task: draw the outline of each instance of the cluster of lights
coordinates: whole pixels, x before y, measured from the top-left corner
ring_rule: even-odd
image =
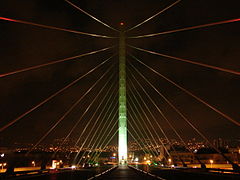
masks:
[[[49,169],[56,169],[57,167],[58,166],[64,162],[62,160],[58,161],[57,160],[53,160],[52,163],[52,167]]]
[[[90,155],[87,155],[87,157],[88,158],[90,158]],[[83,160],[84,158],[85,160],[86,156],[83,156]]]
[[[172,163],[172,159],[170,158],[169,157],[168,162],[171,168],[174,168],[174,165]]]
[[[150,162],[152,161],[148,160],[145,162],[149,165],[152,163]]]
[[[144,160],[146,164],[150,165],[152,163],[150,159],[148,159],[146,158],[148,157],[144,157]],[[150,158],[154,157],[151,155],[150,155]]]
[[[87,164],[89,163],[84,163],[82,166],[82,168],[87,167],[96,167],[100,165],[97,163],[93,164],[95,163],[91,163]],[[73,164],[73,166],[74,166],[74,165]]]
[[[0,166],[3,171],[3,168],[7,166],[7,163],[0,163]],[[5,155],[3,152],[0,156],[2,159]]]
[[[0,163],[0,167],[2,168],[2,171],[4,167],[7,166],[7,163]]]

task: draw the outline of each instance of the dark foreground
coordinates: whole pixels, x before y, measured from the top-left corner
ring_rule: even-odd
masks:
[[[176,169],[164,168],[160,168],[145,166],[137,166],[134,168],[140,169],[144,171],[162,178],[168,180],[240,180],[240,173],[236,174],[213,172],[209,172],[209,170],[189,168],[190,169]]]
[[[101,179],[106,180],[148,180],[158,179],[163,180],[236,180],[240,179],[240,174],[232,174],[216,173],[212,173],[198,169],[178,169],[160,168],[145,166],[120,166],[116,167],[108,166],[98,167],[89,169],[71,170],[60,170],[50,171],[46,173],[39,174],[31,174],[19,176],[18,175],[5,177],[1,175],[0,179],[17,179],[40,180],[90,180],[94,179],[101,180]]]
[[[34,180],[85,180],[95,176],[95,175],[100,174],[113,167],[111,166],[102,166],[104,167],[99,167],[86,169],[74,170],[51,170],[47,172],[39,173],[40,172],[35,172],[23,175],[18,174],[10,176],[5,176],[3,173],[0,177],[0,180],[15,180],[19,179],[19,180],[23,179]]]

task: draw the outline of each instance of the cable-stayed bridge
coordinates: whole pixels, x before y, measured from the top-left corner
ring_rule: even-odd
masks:
[[[210,136],[204,129],[208,123],[212,126],[207,130],[215,130],[213,124],[223,122],[226,126],[221,128],[218,133],[223,129],[228,132],[228,126],[233,126],[232,130],[239,130],[240,123],[236,115],[230,115],[217,105],[185,85],[181,81],[186,78],[191,80],[183,71],[189,72],[193,79],[189,86],[195,86],[200,76],[207,79],[209,75],[223,78],[223,82],[230,78],[232,83],[236,83],[240,74],[236,63],[230,68],[222,64],[216,65],[210,61],[202,61],[198,58],[192,58],[185,55],[178,56],[179,52],[173,49],[183,49],[184,47],[172,48],[173,42],[169,43],[171,48],[170,52],[157,49],[156,45],[161,40],[165,43],[164,37],[175,36],[196,31],[199,33],[225,26],[236,28],[240,20],[239,16],[183,27],[164,30],[155,27],[155,33],[142,33],[141,28],[157,18],[161,19],[162,15],[186,5],[187,1],[176,1],[166,2],[160,10],[132,26],[125,25],[124,21],[119,23],[118,27],[110,25],[104,21],[81,8],[78,2],[66,1],[61,2],[70,9],[91,19],[110,32],[110,34],[79,31],[74,28],[64,28],[34,21],[25,20],[8,16],[1,16],[0,19],[4,26],[20,26],[29,27],[34,31],[58,32],[72,34],[78,40],[91,46],[91,42],[100,39],[100,43],[94,44],[100,44],[100,48],[74,55],[70,57],[58,58],[38,64],[27,61],[23,68],[15,67],[15,64],[7,66],[7,70],[0,74],[1,82],[8,85],[12,79],[12,84],[21,82],[16,77],[21,79],[27,84],[33,82],[23,80],[27,77],[36,78],[38,83],[42,81],[44,85],[51,86],[50,80],[62,81],[62,84],[52,84],[59,87],[44,93],[44,87],[39,88],[45,96],[32,100],[36,96],[39,85],[37,85],[36,94],[32,96],[30,89],[22,86],[22,90],[31,94],[24,94],[20,101],[26,99],[27,103],[21,102],[11,106],[18,109],[13,112],[1,111],[5,113],[0,129],[3,138],[15,136],[17,140],[20,133],[26,135],[32,130],[31,137],[25,139],[32,143],[23,156],[28,160],[35,156],[32,154],[42,148],[53,139],[57,137],[63,138],[53,150],[53,154],[42,157],[41,165],[41,173],[44,169],[48,175],[47,166],[51,160],[56,159],[63,155],[62,151],[71,138],[75,138],[71,146],[72,150],[68,149],[61,161],[57,162],[59,166],[64,167],[64,161],[68,161],[69,167],[81,167],[91,164],[99,164],[101,157],[109,144],[118,141],[118,148],[112,157],[112,162],[119,165],[136,164],[155,164],[159,169],[145,178],[161,178],[160,167],[172,168],[176,166],[181,166],[191,171],[195,170],[190,164],[196,164],[201,167],[199,172],[209,172],[205,164],[213,164],[215,160],[209,159],[209,163],[197,156],[186,140],[186,136],[194,136],[201,139],[208,148],[214,151],[232,170],[214,169],[210,171],[222,172],[239,173],[239,159],[231,157],[215,144]],[[6,174],[15,174],[14,169],[16,161],[10,154],[6,163]],[[176,144],[170,141],[173,138],[177,139],[186,154],[191,157],[191,163],[184,154],[178,153]],[[134,141],[140,154],[129,149],[129,140]],[[173,65],[174,72],[168,74],[166,69]],[[146,46],[141,42],[150,40],[153,45]],[[175,173],[175,169],[167,169],[167,174]],[[50,71],[55,71],[50,77],[44,77]],[[47,43],[47,48],[52,52],[52,46]],[[120,172],[129,172],[123,166]],[[195,67],[197,76],[193,74]],[[116,173],[115,178],[122,175]],[[178,98],[183,101],[180,105]],[[222,100],[229,100],[224,96]],[[58,108],[52,112],[53,107]],[[193,114],[187,110],[195,111]],[[240,86],[235,85],[236,90]],[[217,120],[210,122],[212,118]],[[63,66],[69,68],[58,68]],[[44,78],[39,75],[43,73]],[[214,95],[213,90],[210,96]],[[111,45],[101,47],[106,44]],[[160,47],[165,47],[161,43]],[[210,80],[215,80],[211,76]],[[182,72],[179,68],[183,68]]]

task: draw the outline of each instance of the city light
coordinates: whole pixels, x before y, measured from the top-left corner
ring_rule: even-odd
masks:
[[[35,168],[35,161],[32,161],[32,164]]]
[[[5,155],[3,152],[0,156],[3,158]]]
[[[2,171],[3,169],[7,164],[8,163],[0,163],[0,164]]]
[[[212,169],[212,165],[214,161],[212,159],[210,161],[211,167]]]
[[[59,160],[52,160],[52,165],[51,169],[55,169],[59,167],[60,164],[62,164],[62,160],[58,161]]]
[[[150,162],[152,161],[148,160],[147,159],[146,164],[150,165],[152,163]]]
[[[170,163],[173,161],[169,158],[168,161]]]

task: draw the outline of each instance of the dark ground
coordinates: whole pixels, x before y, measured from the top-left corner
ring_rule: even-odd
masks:
[[[240,175],[235,174],[229,175],[231,174],[210,173],[199,170],[192,171],[173,169],[166,169],[154,168],[147,166],[138,166],[137,168],[145,171],[164,179],[169,180],[236,180],[240,179]],[[1,180],[8,179],[18,179],[41,180],[76,180],[74,179],[82,180],[86,180],[111,168],[111,166],[107,166],[99,168],[84,169],[72,171],[58,172],[60,173],[51,172],[48,174],[31,175],[18,177],[7,177],[9,178],[0,177]],[[133,169],[126,166],[120,166],[102,175],[93,179],[114,180],[151,180],[158,178],[151,176],[147,174]]]

